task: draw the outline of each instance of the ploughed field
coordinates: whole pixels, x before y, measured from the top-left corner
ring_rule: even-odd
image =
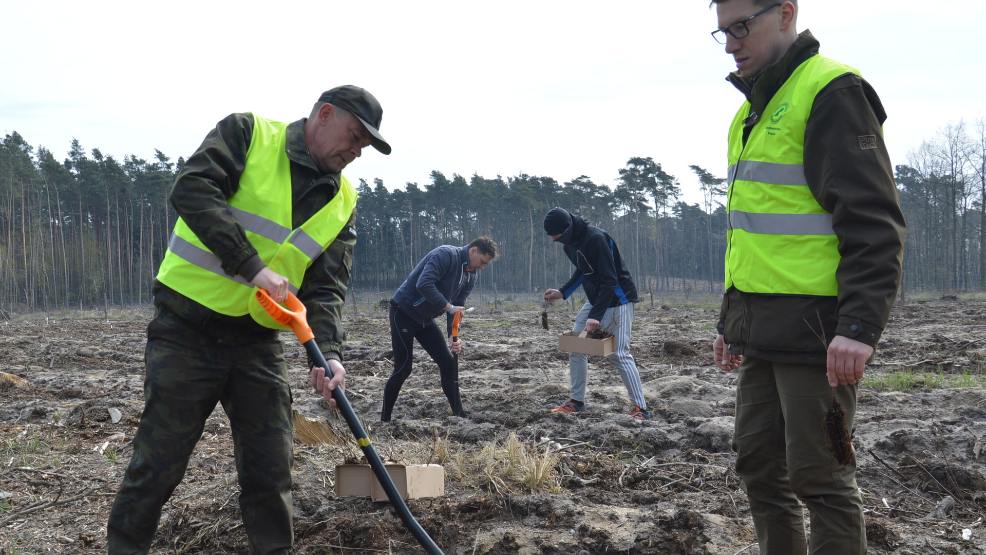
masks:
[[[602,360],[590,360],[588,411],[577,415],[548,414],[549,409],[567,398],[568,355],[557,352],[557,334],[570,326],[575,312],[568,304],[550,310],[548,332],[541,327],[540,305],[533,296],[469,313],[461,326],[466,349],[460,360],[460,383],[468,420],[449,416],[435,366],[417,346],[414,373],[405,385],[390,424],[377,423],[383,385],[392,369],[386,311],[374,305],[348,311],[348,390],[379,451],[389,459],[412,463],[439,462],[446,468],[446,496],[409,502],[413,512],[447,553],[757,553],[748,503],[734,470],[730,446],[734,409],[734,377],[712,367],[709,346],[718,309],[714,300],[645,302],[638,304],[632,344],[653,418],[641,423],[629,418],[625,390],[614,368]],[[0,370],[9,374],[0,384],[0,553],[97,553],[105,551],[105,525],[111,501],[132,451],[130,446],[142,408],[143,350],[150,308],[98,313],[24,316],[0,323]],[[899,304],[860,392],[855,445],[871,553],[985,553],[986,545],[986,300],[937,299]],[[329,417],[336,436],[314,445],[295,442],[294,476],[296,553],[416,553],[417,546],[387,505],[360,498],[334,497],[334,465],[361,455],[340,418]],[[220,408],[210,416],[182,483],[164,509],[153,553],[245,553],[248,547],[239,515],[235,469],[228,421]],[[286,334],[296,410],[315,420],[328,414],[307,386],[303,350]]]

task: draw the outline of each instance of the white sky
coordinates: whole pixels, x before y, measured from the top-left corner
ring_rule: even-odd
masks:
[[[513,176],[522,172],[567,181],[585,173],[598,183],[615,185],[618,171],[631,156],[651,156],[681,181],[685,199],[696,203],[700,197],[689,163],[724,175],[726,126],[742,98],[723,78],[733,67],[731,58],[708,36],[716,21],[707,1],[469,1],[235,2],[200,0],[192,2],[0,0],[0,133],[20,132],[31,145],[44,146],[63,160],[73,137],[120,160],[129,153],[151,160],[155,147],[174,159],[191,154],[214,123],[232,111],[252,111],[287,122],[303,117],[323,90],[342,84],[356,84],[371,90],[385,107],[381,131],[395,149],[389,158],[369,149],[345,171],[350,180],[381,178],[392,189],[413,180],[424,186],[432,169],[451,175]],[[947,124],[986,116],[986,66],[981,53],[986,13],[984,0],[802,0],[798,29],[812,29],[825,54],[860,68],[881,96],[890,118],[884,128],[894,163],[905,163],[908,154]]]

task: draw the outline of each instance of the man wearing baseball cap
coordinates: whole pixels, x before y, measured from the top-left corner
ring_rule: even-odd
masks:
[[[240,489],[239,504],[252,553],[286,553],[293,545],[291,480],[292,426],[290,381],[276,324],[256,303],[254,293],[259,286],[281,302],[291,290],[307,306],[309,323],[334,374],[330,381],[321,367],[308,369],[312,388],[330,402],[332,389],[344,386],[342,311],[350,275],[356,236],[352,226],[357,192],[341,173],[368,145],[387,155],[392,149],[379,132],[383,112],[377,99],[362,87],[342,86],[323,92],[307,117],[285,124],[251,113],[233,113],[220,121],[178,173],[169,199],[179,217],[154,284],[155,316],[149,325],[145,359],[145,406],[133,443],[133,454],[108,519],[108,553],[148,553],[164,504],[182,479],[191,454],[214,407],[220,402],[230,420]]]

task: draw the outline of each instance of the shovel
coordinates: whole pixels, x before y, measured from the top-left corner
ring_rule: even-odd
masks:
[[[475,307],[471,307],[461,312],[456,312],[453,316],[451,334],[452,343],[456,345],[459,341],[459,329],[464,312],[472,312]],[[453,409],[454,416],[465,417],[465,413],[462,409],[461,405],[461,401],[458,397],[458,388],[456,387],[453,397],[449,399]],[[458,381],[459,361],[458,353],[453,352],[453,357],[455,368],[455,380]]]
[[[397,511],[406,528],[413,534],[425,551],[431,555],[444,555],[442,551],[417,521],[400,495],[386,470],[382,461],[372,445],[369,437],[341,387],[332,391],[332,396],[370,465],[377,479],[384,489],[391,503]],[[324,369],[327,378],[331,378],[333,374],[315,340],[314,335],[306,320],[307,309],[296,296],[289,292],[284,307],[274,301],[265,290],[258,288],[255,294],[260,305],[277,322],[292,329],[315,365]]]
[[[456,312],[453,317],[452,326],[452,339],[453,343],[458,343],[459,339],[459,329],[461,322],[463,314],[464,313],[472,312],[476,307],[471,307],[461,312]],[[453,355],[457,366],[458,362],[458,354],[454,353]]]
[[[452,324],[452,343],[458,343],[459,339],[459,330],[462,318],[462,312],[456,312],[453,317]],[[458,365],[458,353],[454,353],[453,356],[456,362],[456,365]]]

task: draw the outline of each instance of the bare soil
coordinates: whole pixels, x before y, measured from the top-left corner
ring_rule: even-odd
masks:
[[[386,311],[375,306],[349,314],[348,391],[379,449],[388,458],[412,463],[439,462],[447,467],[446,497],[410,501],[411,509],[447,553],[476,554],[535,553],[757,553],[748,502],[734,471],[730,444],[734,411],[734,376],[711,367],[710,346],[717,309],[713,303],[638,304],[632,342],[653,419],[639,423],[630,418],[626,392],[615,370],[602,360],[590,359],[588,411],[575,415],[549,414],[567,395],[567,354],[557,352],[557,334],[570,327],[575,312],[568,305],[550,309],[550,332],[541,327],[539,302],[530,302],[505,311],[483,307],[464,318],[461,335],[466,347],[460,358],[462,397],[470,418],[450,417],[435,365],[417,348],[414,373],[405,386],[390,424],[377,423],[383,385],[392,368]],[[26,380],[0,380],[0,553],[97,553],[105,551],[105,524],[112,499],[132,451],[130,446],[142,408],[143,352],[148,308],[109,313],[23,317],[0,324],[0,370]],[[871,553],[927,554],[932,553],[983,554],[986,550],[986,391],[983,386],[986,357],[986,300],[947,299],[899,304],[861,390],[854,439]],[[294,474],[296,553],[415,553],[420,551],[387,504],[334,496],[334,465],[360,454],[339,418],[328,416],[341,441],[327,445],[296,444]],[[228,420],[219,409],[209,419],[183,481],[165,507],[153,550],[157,553],[246,553],[248,548],[238,509],[236,477]],[[296,409],[311,419],[330,415],[305,384],[304,353],[287,334]],[[939,376],[902,391],[877,387],[878,379],[894,372]]]

